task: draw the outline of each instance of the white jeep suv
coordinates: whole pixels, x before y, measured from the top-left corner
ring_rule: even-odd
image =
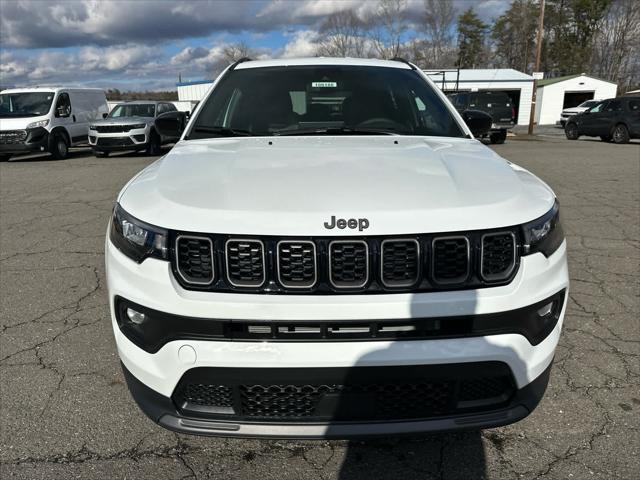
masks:
[[[526,170],[507,161],[473,138],[490,130],[490,116],[465,111],[467,124],[430,80],[414,66],[402,61],[315,58],[237,62],[221,74],[190,120],[175,148],[134,177],[118,195],[106,241],[106,266],[113,330],[129,389],[142,410],[157,423],[171,430],[206,435],[338,438],[491,427],[512,423],[530,414],[543,396],[561,329],[568,291],[566,248],[556,197],[548,186]],[[181,123],[175,112],[160,116],[155,123],[162,134],[175,134]]]

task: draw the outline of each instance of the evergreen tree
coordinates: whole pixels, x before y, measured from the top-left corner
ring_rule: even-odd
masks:
[[[474,68],[477,66],[483,66],[486,60],[485,49],[485,43],[488,26],[477,16],[472,7],[471,7],[458,17],[458,58],[457,65],[461,68]]]

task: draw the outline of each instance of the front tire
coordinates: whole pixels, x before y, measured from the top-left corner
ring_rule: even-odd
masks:
[[[575,123],[567,123],[566,127],[565,128],[565,134],[567,139],[572,140],[576,140],[579,138],[579,134],[577,126]]]
[[[153,131],[150,135],[149,143],[146,150],[147,155],[156,156],[161,154],[161,142],[160,138],[158,134]]]
[[[492,144],[502,144],[505,142],[507,134],[506,130],[501,130],[500,132],[492,133],[491,133],[489,137],[491,145]]]
[[[622,124],[619,124],[614,127],[612,135],[613,142],[617,144],[624,144],[628,143],[630,138],[628,130],[626,126]]]
[[[60,160],[68,157],[69,153],[69,143],[65,135],[61,133],[57,132],[53,134],[53,138],[51,143],[51,147],[50,151],[54,159]]]

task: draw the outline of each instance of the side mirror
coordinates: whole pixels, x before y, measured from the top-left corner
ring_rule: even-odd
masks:
[[[103,113],[102,116],[103,119],[106,119],[108,117],[108,113]]]
[[[67,107],[63,106],[60,106],[56,108],[56,112],[55,116],[58,117],[68,117],[70,116],[70,112],[69,112]]]
[[[161,135],[169,137],[179,137],[183,132],[185,125],[185,116],[184,112],[173,111],[171,112],[167,112],[160,115],[155,119],[155,123],[157,131]]]
[[[475,137],[481,136],[487,134],[491,129],[493,123],[492,118],[490,115],[482,111],[476,110],[465,110],[462,114],[463,119]]]

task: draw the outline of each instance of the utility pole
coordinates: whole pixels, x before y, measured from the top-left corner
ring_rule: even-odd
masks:
[[[538,29],[537,35],[536,56],[534,70],[534,72],[538,72],[540,67],[541,51],[544,26],[544,18],[545,0],[540,0],[540,9]],[[533,79],[533,85],[532,98],[528,131],[529,136],[533,134],[533,129],[535,113],[537,91],[536,84],[536,79]]]

